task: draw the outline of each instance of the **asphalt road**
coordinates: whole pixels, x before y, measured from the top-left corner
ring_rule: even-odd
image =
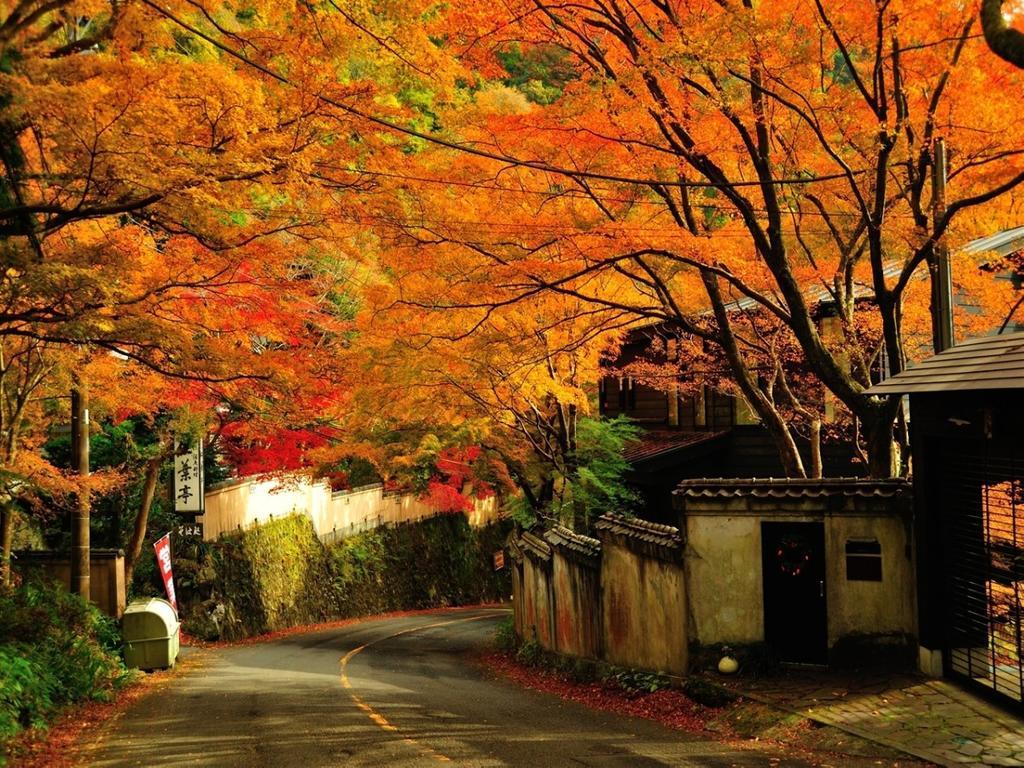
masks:
[[[366,622],[334,630],[290,636],[270,642],[211,651],[202,663],[165,687],[139,700],[107,728],[103,739],[86,754],[90,766],[298,766],[434,766],[443,761],[466,766],[585,766],[604,767],[805,765],[758,749],[737,748],[668,729],[653,722],[603,713],[493,677],[467,658],[488,643],[504,611],[479,609]]]

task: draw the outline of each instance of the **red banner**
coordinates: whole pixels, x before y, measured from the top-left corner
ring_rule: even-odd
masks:
[[[154,543],[154,547],[157,561],[164,584],[166,593],[169,601],[177,613],[177,607],[171,562],[170,541],[170,534],[168,533]]]

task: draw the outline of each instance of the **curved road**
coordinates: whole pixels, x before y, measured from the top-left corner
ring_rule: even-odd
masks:
[[[473,609],[366,622],[337,629],[286,637],[275,641],[212,651],[200,666],[139,701],[107,728],[103,740],[87,753],[88,766],[298,766],[434,766],[443,762],[469,766],[618,766],[636,768],[659,766],[742,766],[805,765],[762,750],[736,748],[668,729],[650,721],[602,713],[491,677],[466,657],[487,645],[505,610]]]

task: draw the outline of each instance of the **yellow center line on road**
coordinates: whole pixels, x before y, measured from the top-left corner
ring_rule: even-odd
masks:
[[[491,618],[493,614],[482,615],[443,621],[410,628],[373,640],[353,649],[340,659],[340,675],[342,685],[348,692],[355,705],[366,714],[372,722],[382,729],[389,732],[399,732],[399,728],[388,721],[384,716],[361,698],[355,691],[347,673],[347,667],[351,659],[367,648],[378,643],[416,632],[456,624]],[[440,762],[451,762],[451,758],[405,734],[401,740],[419,749],[427,755]]]

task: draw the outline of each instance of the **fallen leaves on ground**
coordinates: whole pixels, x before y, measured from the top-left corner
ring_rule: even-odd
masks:
[[[721,722],[722,709],[712,709],[694,702],[679,690],[663,689],[648,693],[630,691],[612,683],[598,682],[575,682],[558,673],[523,665],[505,653],[494,652],[483,655],[482,661],[489,668],[521,685],[583,704],[591,708],[654,720],[671,728],[693,732],[714,730],[719,737],[732,735]]]

